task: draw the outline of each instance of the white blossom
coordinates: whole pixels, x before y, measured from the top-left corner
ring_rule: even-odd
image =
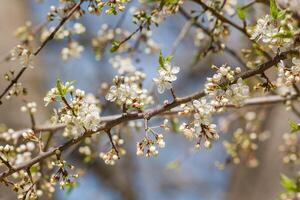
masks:
[[[174,66],[173,68],[169,62],[166,62],[164,66],[161,66],[158,70],[158,76],[157,78],[153,78],[153,80],[157,86],[158,90],[159,93],[163,93],[165,90],[166,89],[170,89],[172,88],[172,84],[171,83],[178,79],[177,78],[176,74],[179,73],[180,69],[178,66]]]

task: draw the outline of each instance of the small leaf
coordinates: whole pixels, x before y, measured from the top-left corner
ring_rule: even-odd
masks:
[[[236,8],[236,11],[238,16],[241,20],[245,20],[247,12],[246,9],[244,9],[238,5]]]
[[[180,166],[181,162],[179,160],[175,160],[171,162],[170,162],[166,165],[166,169],[168,170],[172,170],[176,169]]]
[[[112,48],[110,50],[111,53],[115,52],[119,49],[120,45],[120,42],[116,41],[113,41],[112,46]]]
[[[283,174],[281,174],[281,183],[282,187],[286,189],[289,192],[297,192],[297,186],[295,182],[291,179]]]
[[[64,96],[64,92],[62,87],[62,83],[60,79],[58,78],[57,77],[56,83],[56,87],[58,91],[61,96]]]
[[[161,51],[160,50],[159,61],[158,59],[160,67],[162,67],[163,68],[165,64],[165,59]]]
[[[276,20],[277,19],[278,19],[280,11],[280,10],[277,5],[276,0],[270,0],[270,14],[272,17],[272,18]]]
[[[292,130],[291,131],[292,133],[296,132],[300,130],[300,126],[298,124],[291,120],[288,120],[288,123]]]

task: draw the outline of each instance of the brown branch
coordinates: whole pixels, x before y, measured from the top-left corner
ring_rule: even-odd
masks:
[[[230,25],[239,31],[243,34],[248,38],[250,39],[251,36],[250,35],[246,30],[245,28],[240,26],[232,21],[225,17],[213,8],[212,8],[204,3],[202,0],[193,0],[193,1],[201,6],[204,10],[208,10],[209,11],[217,18],[224,23],[226,23]],[[260,46],[255,40],[251,40],[253,43],[257,45],[257,49],[262,52],[265,57],[269,59],[271,59],[271,57],[267,52],[263,50]]]
[[[98,132],[105,131],[109,130],[115,126],[132,120],[140,119],[144,119],[145,115],[147,116],[147,119],[171,110],[176,107],[182,104],[187,103],[193,100],[206,96],[206,94],[204,91],[200,91],[185,97],[179,98],[171,103],[166,105],[161,106],[155,109],[151,109],[144,112],[146,113],[127,113],[126,115],[122,115],[114,119],[112,119],[104,123],[102,123],[96,131],[87,131],[81,136],[77,138],[69,140],[69,141],[55,148],[53,148],[46,152],[42,152],[42,153],[31,160],[23,163],[20,165],[14,167],[10,170],[8,170],[0,174],[0,180],[2,180],[14,173],[18,171],[23,170],[30,167],[35,164],[40,162],[45,159],[57,153],[60,153],[67,149],[71,146],[79,143],[87,137],[89,137],[93,134]],[[234,81],[230,83],[226,82],[221,83],[221,85],[226,84],[232,84],[236,82],[240,78],[245,79],[262,73],[266,70],[277,64],[281,60],[287,59],[288,54],[297,53],[297,51],[291,51],[284,52],[276,56],[271,60],[257,67],[258,69],[248,70],[240,74]],[[273,102],[281,102],[285,100],[277,97],[277,99],[273,99]],[[255,102],[248,102],[248,104],[253,105]],[[264,103],[263,101],[260,103]]]
[[[12,170],[13,168],[9,162],[9,161],[4,158],[0,155],[0,158],[1,162],[7,166],[8,170]]]
[[[80,0],[80,2],[79,2],[73,6],[70,12],[64,17],[62,19],[60,22],[51,33],[43,42],[32,55],[37,56],[41,50],[45,47],[47,43],[53,39],[55,35],[59,30],[65,23],[65,22],[71,18],[71,17],[75,12],[81,5],[85,0]],[[16,83],[17,83],[20,78],[24,73],[26,71],[27,67],[23,67],[18,73],[17,75],[4,90],[1,94],[0,97],[0,103],[1,105],[1,100],[4,96],[11,88]]]
[[[117,148],[114,143],[113,138],[112,140],[112,135],[109,129],[108,131],[107,129],[106,133],[108,136],[113,149],[114,149],[118,157],[119,158],[120,158],[118,149]]]

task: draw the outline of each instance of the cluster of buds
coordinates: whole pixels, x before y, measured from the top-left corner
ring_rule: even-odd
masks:
[[[91,43],[93,50],[94,51],[96,60],[101,60],[103,54],[105,50],[105,49],[110,42],[114,40],[120,40],[123,38],[127,38],[130,34],[130,32],[124,29],[118,28],[114,29],[110,27],[106,24],[103,24],[98,32],[96,37],[92,38]],[[129,48],[128,43],[124,43],[123,45],[119,46],[118,51],[118,52],[122,52],[128,49]]]
[[[8,100],[13,96],[17,96],[26,95],[27,93],[27,92],[26,88],[24,88],[22,83],[20,82],[16,83],[13,84],[13,85],[8,92],[8,93],[5,98]]]
[[[124,140],[117,135],[113,135],[112,138],[112,145],[113,147],[107,152],[106,153],[102,152],[99,155],[100,158],[104,160],[105,164],[110,165],[114,165],[116,161],[116,160],[120,159],[120,156],[122,156],[126,154],[126,150],[121,146],[124,144]]]
[[[49,21],[53,21],[55,17],[58,13],[59,9],[53,5],[49,7],[51,8],[50,9],[47,14],[47,18]]]
[[[299,139],[298,134],[293,132],[283,133],[283,145],[282,143],[279,147],[279,151],[283,153],[283,158],[282,160],[284,164],[295,163],[299,163],[300,159],[300,152],[298,148],[299,144]]]
[[[292,60],[293,65],[289,68],[285,66],[284,62],[282,60],[278,65],[278,77],[276,81],[276,84],[278,87],[285,86],[289,87],[299,82],[300,80],[300,59],[294,57]]]
[[[0,133],[0,139],[1,141],[5,141],[6,143],[10,143],[14,144],[18,143],[19,138],[22,137],[22,132],[20,131],[15,131],[12,129],[7,129],[9,130],[5,130],[5,131]]]
[[[37,137],[32,129],[29,129],[25,131],[22,133],[23,138],[26,140],[34,141],[37,142],[39,141],[38,137]]]
[[[125,10],[125,4],[131,0],[117,0],[115,1],[108,1],[106,4],[109,8],[104,12],[109,15],[114,14],[112,15],[117,15],[118,11],[122,11],[121,12]],[[99,2],[102,0],[98,0]]]
[[[136,69],[135,66],[134,66],[130,57],[124,57],[117,55],[109,60],[109,61],[113,68],[117,70],[119,74],[135,73],[133,72],[137,70]]]
[[[14,151],[15,147],[14,149],[14,146],[7,144],[4,146],[0,145],[0,152],[8,153]]]
[[[56,160],[51,163],[52,167],[56,167],[58,168],[57,172],[50,177],[50,182],[52,186],[56,185],[58,182],[61,189],[67,188],[70,189],[75,186],[77,185],[77,179],[79,175],[75,173],[76,174],[70,174],[69,170],[74,170],[74,166],[71,165],[66,162],[67,161],[61,160]]]
[[[219,69],[217,66],[213,65],[212,64],[212,69],[217,71],[216,72],[213,76],[214,77],[209,77],[207,78],[207,82],[205,85],[205,92],[208,94],[210,94],[217,90],[221,88],[222,83],[226,83],[226,82],[230,83],[234,81],[235,80],[235,76],[239,74],[241,71],[242,70],[238,67],[233,70],[230,66],[226,65],[222,65]]]
[[[99,155],[99,157],[104,160],[105,164],[110,165],[115,165],[116,160],[120,159],[119,158],[118,154],[115,149],[111,149],[110,151],[106,152],[107,153],[101,152]]]
[[[30,42],[34,40],[34,37],[32,23],[29,21],[27,21],[24,26],[22,26],[18,27],[16,31],[14,32],[15,36],[19,39],[21,43],[25,44]]]
[[[163,148],[165,147],[165,143],[164,138],[162,134],[158,134],[154,133],[152,129],[148,128],[154,135],[154,140],[147,138],[149,137],[144,137],[142,141],[138,142],[136,146],[136,152],[137,156],[143,156],[146,151],[145,157],[157,156],[159,153],[158,148]]]
[[[68,43],[68,45],[61,50],[61,56],[63,60],[69,60],[71,58],[80,58],[81,54],[84,49],[85,48],[76,41],[72,41]]]
[[[29,67],[33,68],[33,55],[30,50],[20,45],[18,45],[12,49],[11,52],[11,60],[18,60],[19,63],[21,67]]]
[[[116,15],[118,14],[118,11],[124,11],[125,7],[125,3],[129,2],[131,0],[121,0],[111,1],[105,2],[101,0],[94,0],[96,1],[92,1],[89,3],[88,10],[89,13],[92,14],[99,16],[100,15],[102,10],[104,6],[107,6],[108,8],[105,12],[106,14],[111,15],[111,14]]]
[[[76,22],[72,27],[68,29],[64,27],[61,27],[56,33],[54,38],[58,40],[61,40],[72,36],[73,35],[78,35],[82,34],[86,32],[86,29],[84,25],[80,23]],[[48,29],[43,29],[40,38],[41,42],[45,41],[53,31],[54,31],[56,27],[51,27]]]
[[[233,134],[232,141],[224,140],[223,144],[226,151],[229,156],[229,158],[226,163],[227,164],[231,163],[235,164],[239,164],[244,159],[249,167],[257,167],[259,163],[258,159],[256,157],[256,152],[258,148],[258,143],[264,141],[269,137],[269,133],[266,131],[260,131],[260,125],[261,121],[260,121],[263,116],[258,115],[253,112],[247,112],[242,119],[245,123],[245,128],[238,128]]]
[[[134,72],[125,76],[117,76],[113,79],[113,83],[105,97],[109,101],[114,102],[118,105],[126,109],[126,110],[131,109],[135,109],[140,110],[144,109],[144,107],[153,103],[153,97],[149,94],[148,90],[147,90],[142,87],[142,83],[145,78],[145,74],[141,72],[137,71]]]
[[[21,107],[21,111],[23,112],[27,112],[27,111],[32,114],[36,112],[37,110],[37,106],[36,102],[28,102],[26,105]]]

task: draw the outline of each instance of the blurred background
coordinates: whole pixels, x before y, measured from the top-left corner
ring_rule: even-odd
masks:
[[[145,200],[162,199],[181,200],[185,199],[196,200],[217,200],[221,199],[240,200],[275,199],[281,190],[279,179],[280,172],[284,172],[278,150],[278,146],[281,141],[281,134],[288,129],[286,121],[295,117],[286,114],[283,107],[269,108],[264,126],[271,131],[271,138],[263,145],[259,147],[259,158],[261,162],[257,168],[253,169],[243,165],[226,167],[224,171],[220,171],[215,165],[215,161],[225,161],[226,153],[223,148],[222,139],[230,137],[231,132],[221,134],[221,139],[209,150],[193,151],[193,144],[178,134],[166,133],[166,148],[161,150],[158,157],[148,159],[135,157],[135,145],[141,135],[137,132],[125,138],[127,153],[116,166],[107,166],[99,159],[88,165],[85,175],[80,177],[78,187],[68,193],[58,189],[53,199],[79,200],[84,199],[118,200],[124,199],[128,200],[141,199]],[[108,61],[111,55],[108,51],[100,62],[95,60],[88,38],[96,35],[102,24],[116,25],[118,18],[125,17],[122,27],[132,32],[137,28],[131,21],[130,11],[126,16],[107,16],[103,14],[99,17],[87,15],[80,21],[87,27],[87,33],[80,37],[79,41],[86,49],[80,58],[65,62],[60,59],[60,50],[65,44],[61,41],[51,41],[35,60],[35,67],[33,73],[28,73],[22,78],[22,82],[30,89],[26,101],[37,101],[39,109],[38,123],[41,124],[47,120],[51,113],[49,109],[44,107],[42,100],[47,91],[54,86],[57,76],[65,80],[76,80],[76,87],[89,92],[97,93],[101,83],[105,81],[110,83],[113,77],[117,74]],[[225,53],[207,57],[196,65],[189,67],[198,49],[194,48],[193,39],[195,33],[192,28],[188,35],[180,44],[176,52],[173,63],[181,67],[182,71],[175,85],[176,92],[180,96],[186,95],[201,88],[207,75],[211,74],[210,68],[211,64],[219,65],[226,63],[232,66],[241,64],[230,55]],[[40,5],[33,0],[0,0],[0,57],[5,57],[11,48],[18,44],[12,33],[28,20],[37,25],[43,21],[50,5],[56,5],[58,1],[46,0]],[[171,52],[172,46],[186,21],[182,15],[177,14],[170,17],[157,28],[152,29],[153,40],[162,47],[162,52],[167,55]],[[0,122],[16,129],[25,128],[30,120],[18,113],[23,102],[19,99],[13,99],[5,102],[5,106],[0,106]],[[156,56],[136,55],[133,60],[136,67],[143,70],[147,74],[146,87],[152,88],[152,79],[156,72],[158,52]],[[245,39],[233,31],[233,35],[225,41],[232,48],[238,50],[248,45]],[[0,185],[0,200],[15,199],[12,192]],[[68,160],[76,166],[86,168],[82,164],[80,156],[75,153]],[[10,64],[0,61],[0,72],[1,76],[9,69],[14,68]],[[251,15],[261,15],[265,8],[261,6],[252,11]],[[0,86],[1,91],[6,84],[1,77]],[[137,2],[133,1],[129,6],[133,8]],[[186,10],[190,9],[187,5]]]

